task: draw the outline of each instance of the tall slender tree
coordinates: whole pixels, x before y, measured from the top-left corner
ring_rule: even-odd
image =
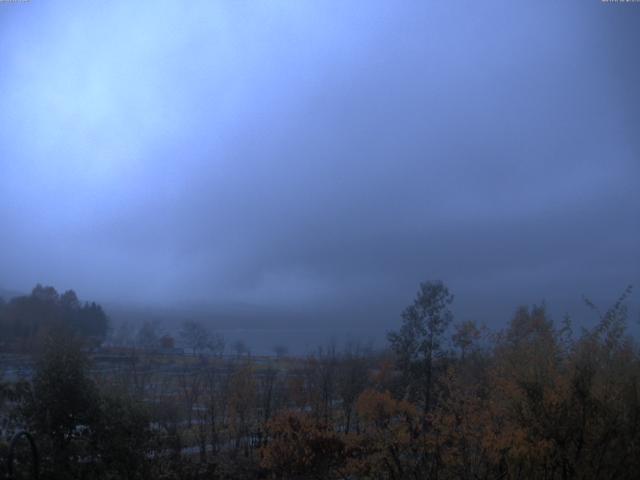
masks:
[[[453,296],[441,281],[422,283],[412,304],[405,309],[402,315],[402,326],[398,332],[390,332],[388,336],[391,346],[397,357],[398,365],[403,374],[405,385],[412,400],[419,401],[423,406],[426,413],[431,408],[434,377],[434,358],[442,352],[441,342],[444,334],[453,317],[449,307],[453,300]]]

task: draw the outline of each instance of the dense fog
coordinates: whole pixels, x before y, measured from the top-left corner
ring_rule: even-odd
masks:
[[[177,322],[187,317],[209,318],[219,328],[346,329],[371,328],[380,332],[393,326],[421,280],[444,279],[456,296],[456,316],[501,326],[519,304],[545,301],[556,319],[567,313],[586,319],[581,296],[611,303],[628,284],[640,284],[640,201],[637,184],[640,173],[640,67],[637,58],[640,12],[635,6],[580,1],[521,4],[490,1],[452,4],[433,2],[259,2],[188,2],[104,2],[93,4],[8,3],[0,5],[0,289],[26,294],[38,283],[77,291],[80,296],[101,302],[116,320],[142,308]]]

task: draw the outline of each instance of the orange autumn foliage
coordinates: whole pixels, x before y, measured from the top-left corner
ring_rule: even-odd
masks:
[[[316,478],[362,480],[445,479],[507,479],[640,478],[640,353],[636,343],[624,334],[624,308],[617,306],[603,315],[599,324],[576,339],[571,338],[569,325],[557,330],[543,307],[519,308],[508,327],[493,338],[492,343],[482,348],[466,348],[464,355],[440,357],[434,365],[435,378],[431,408],[425,411],[424,406],[407,401],[406,390],[393,388],[396,371],[383,360],[356,402],[353,426],[346,434],[339,416],[333,416],[332,422],[320,424],[305,413],[287,413],[268,425],[268,444],[263,451],[263,467],[283,478]]]
[[[295,475],[306,475],[316,478],[330,478],[329,475],[339,469],[343,462],[345,445],[341,437],[325,425],[320,424],[308,414],[292,411],[284,411],[268,422],[267,427],[269,438],[268,444],[261,449],[261,466],[270,471],[278,478],[290,478]]]

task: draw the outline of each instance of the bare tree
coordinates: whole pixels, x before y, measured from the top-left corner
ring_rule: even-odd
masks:
[[[269,367],[259,372],[258,378],[259,396],[260,407],[262,411],[262,415],[264,422],[268,421],[271,417],[273,413],[277,408],[278,384],[278,372],[274,367]]]
[[[284,357],[288,354],[288,348],[284,345],[276,345],[273,347],[273,351],[278,359],[280,359]]]
[[[189,428],[192,426],[193,414],[193,410],[202,392],[202,378],[198,370],[184,366],[178,377],[178,382],[186,415],[187,424]]]
[[[114,345],[121,347],[132,347],[134,344],[134,328],[129,322],[125,321],[120,324],[113,332],[112,337],[112,341]]]
[[[311,409],[318,420],[322,419],[327,424],[332,415],[332,405],[335,399],[337,374],[337,366],[336,345],[332,343],[325,348],[319,347],[316,353],[309,356],[306,362],[304,371],[307,394]]]
[[[366,348],[357,343],[350,343],[346,347],[343,355],[340,360],[337,384],[337,392],[340,402],[344,419],[344,427],[345,433],[349,433],[354,415],[355,404],[358,397],[367,387],[369,383],[369,356],[372,354],[370,348]]]
[[[202,323],[194,320],[185,320],[181,325],[179,334],[182,341],[187,347],[191,349],[194,356],[209,347],[211,339],[211,333]]]
[[[147,349],[149,349],[157,347],[159,343],[159,339],[161,335],[161,326],[159,321],[156,320],[152,321],[145,321],[139,329],[136,335],[136,342],[137,346]]]
[[[223,335],[218,333],[212,333],[209,337],[209,341],[207,345],[207,349],[215,356],[220,357],[223,355],[226,345],[225,340]]]
[[[245,353],[249,356],[250,352],[243,340],[236,340],[233,345],[233,349],[236,353],[236,355],[239,359]]]

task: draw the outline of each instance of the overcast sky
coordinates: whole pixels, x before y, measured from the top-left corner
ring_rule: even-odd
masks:
[[[27,291],[37,282],[75,289],[82,298],[141,305],[242,305],[296,312],[302,325],[321,314],[337,325],[393,324],[422,280],[441,279],[453,290],[461,317],[487,317],[489,311],[512,311],[517,304],[546,301],[561,310],[584,295],[606,301],[634,283],[640,296],[640,4],[602,3],[598,0],[478,1],[138,1],[0,3],[0,288]]]

